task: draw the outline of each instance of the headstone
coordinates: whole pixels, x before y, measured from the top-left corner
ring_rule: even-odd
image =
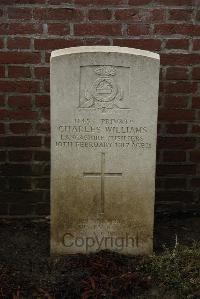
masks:
[[[55,254],[87,253],[107,249],[127,254],[148,254],[152,252],[153,242],[154,200],[157,116],[159,71],[159,55],[151,52],[128,48],[103,46],[79,47],[58,50],[51,53],[51,60],[51,252]]]

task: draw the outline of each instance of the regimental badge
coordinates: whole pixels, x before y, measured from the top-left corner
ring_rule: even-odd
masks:
[[[110,109],[117,108],[123,108],[123,91],[118,84],[115,77],[117,72],[116,68],[112,66],[107,66],[103,65],[105,66],[100,66],[94,69],[95,74],[98,76],[88,89],[86,89],[80,100],[80,108],[93,108],[101,110],[101,112],[105,112]]]

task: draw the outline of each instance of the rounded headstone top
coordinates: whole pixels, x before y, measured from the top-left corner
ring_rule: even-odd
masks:
[[[123,47],[115,46],[82,46],[78,47],[73,47],[56,50],[51,52],[51,59],[55,57],[66,55],[74,54],[89,53],[93,53],[97,52],[104,53],[116,53],[129,54],[139,56],[149,57],[150,58],[159,60],[160,58],[159,54],[152,52],[144,50],[142,50],[134,48]]]

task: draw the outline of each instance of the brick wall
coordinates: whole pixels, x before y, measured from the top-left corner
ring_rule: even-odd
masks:
[[[0,0],[0,7],[0,147],[0,215],[49,215],[49,178],[50,160],[49,145],[50,135],[49,112],[49,59],[52,49],[84,45],[115,45],[132,47],[154,51],[161,54],[159,113],[158,138],[156,210],[162,212],[194,212],[199,210],[200,167],[199,169],[200,155],[198,140],[200,132],[200,85],[199,81],[200,77],[200,0],[57,0]]]

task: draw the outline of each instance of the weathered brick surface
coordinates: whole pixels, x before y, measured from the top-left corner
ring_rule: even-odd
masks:
[[[158,52],[161,56],[160,86],[158,128],[157,178],[156,187],[156,210],[160,212],[183,212],[187,210],[194,212],[199,211],[200,189],[200,150],[199,145],[200,123],[200,0],[0,0],[0,158],[0,197],[1,215],[44,215],[49,213],[50,137],[49,106],[49,60],[51,51],[58,48],[85,45],[113,45],[133,47]]]

